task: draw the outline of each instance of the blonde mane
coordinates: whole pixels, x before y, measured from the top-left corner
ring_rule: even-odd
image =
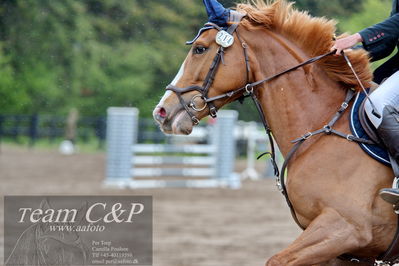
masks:
[[[242,21],[242,25],[248,29],[257,29],[261,28],[270,30],[280,34],[294,43],[306,53],[310,57],[321,55],[329,52],[333,44],[333,39],[336,29],[336,22],[325,18],[313,17],[306,12],[299,11],[293,8],[293,4],[284,0],[267,1],[261,0],[254,0],[250,3],[244,4],[237,4],[236,10],[247,14],[246,18]],[[330,56],[318,62],[326,72],[329,77],[334,80],[341,83],[346,87],[350,87],[359,89],[359,84],[348,66],[342,56]],[[369,60],[368,53],[362,49],[358,49],[347,53],[357,73],[365,86],[369,86],[372,76]]]

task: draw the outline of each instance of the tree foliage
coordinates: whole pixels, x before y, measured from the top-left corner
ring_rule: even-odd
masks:
[[[301,10],[308,10],[311,15],[318,16],[325,16],[329,18],[340,17],[348,16],[355,12],[361,11],[363,1],[355,0],[331,0],[327,1],[313,0],[296,0],[296,7]]]
[[[391,9],[391,0],[365,0],[364,7],[360,12],[358,12],[347,18],[343,18],[340,20],[338,25],[341,30],[350,33],[354,33],[359,31],[374,24],[381,22],[389,16]],[[386,61],[388,58],[373,63],[373,68],[376,68]]]
[[[76,107],[85,114],[103,114],[107,106],[136,106],[143,110],[150,104],[154,104],[155,95],[160,95],[163,88],[187,52],[183,45],[193,29],[202,23],[201,18],[204,12],[199,2],[194,0],[141,1],[129,0],[88,0],[82,1],[24,0],[6,1],[2,0],[0,8],[0,57],[0,89],[2,112],[25,113],[55,112],[64,113],[71,107]]]
[[[345,17],[340,19],[339,23],[340,27],[346,31],[353,33],[377,23],[381,22],[389,16],[391,9],[391,0],[365,0],[364,7],[363,9],[349,17]]]

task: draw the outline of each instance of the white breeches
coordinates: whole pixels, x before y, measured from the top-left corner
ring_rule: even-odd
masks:
[[[375,90],[370,96],[371,100],[375,106],[376,110],[381,116],[381,118],[376,117],[372,112],[373,109],[372,106],[368,100],[366,100],[365,105],[365,109],[368,116],[370,120],[377,129],[382,121],[383,110],[385,106],[390,105],[394,107],[399,108],[399,71],[395,73],[383,82],[378,89]]]

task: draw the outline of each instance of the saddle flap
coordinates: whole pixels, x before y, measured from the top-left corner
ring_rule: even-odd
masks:
[[[374,141],[377,144],[369,144],[359,143],[360,147],[369,155],[373,158],[382,163],[388,166],[391,165],[388,153],[385,147],[379,143],[381,142],[378,136],[373,125],[369,120],[367,115],[364,109],[364,101],[366,98],[365,92],[360,92],[357,96],[351,109],[350,118],[350,129],[354,136]]]
[[[371,140],[380,145],[381,145],[381,141],[377,133],[376,129],[369,119],[366,113],[365,108],[365,102],[368,100],[367,97],[366,97],[361,104],[359,112],[359,120],[361,124],[361,125],[366,133],[370,138]]]

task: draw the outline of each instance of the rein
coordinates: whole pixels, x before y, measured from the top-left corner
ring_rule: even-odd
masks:
[[[234,90],[231,91],[221,95],[206,99],[206,102],[209,102],[225,98],[229,98],[239,93],[244,92],[248,93],[249,94],[253,92],[253,88],[263,83],[268,82],[283,75],[309,64],[316,62],[322,59],[335,53],[335,51],[333,51],[328,53],[311,58],[301,63],[286,70],[280,72],[276,74],[258,81],[252,83],[248,83],[244,86],[238,89]],[[246,65],[248,65],[249,60],[246,52],[247,46],[245,43],[242,43],[246,55],[245,58]]]

